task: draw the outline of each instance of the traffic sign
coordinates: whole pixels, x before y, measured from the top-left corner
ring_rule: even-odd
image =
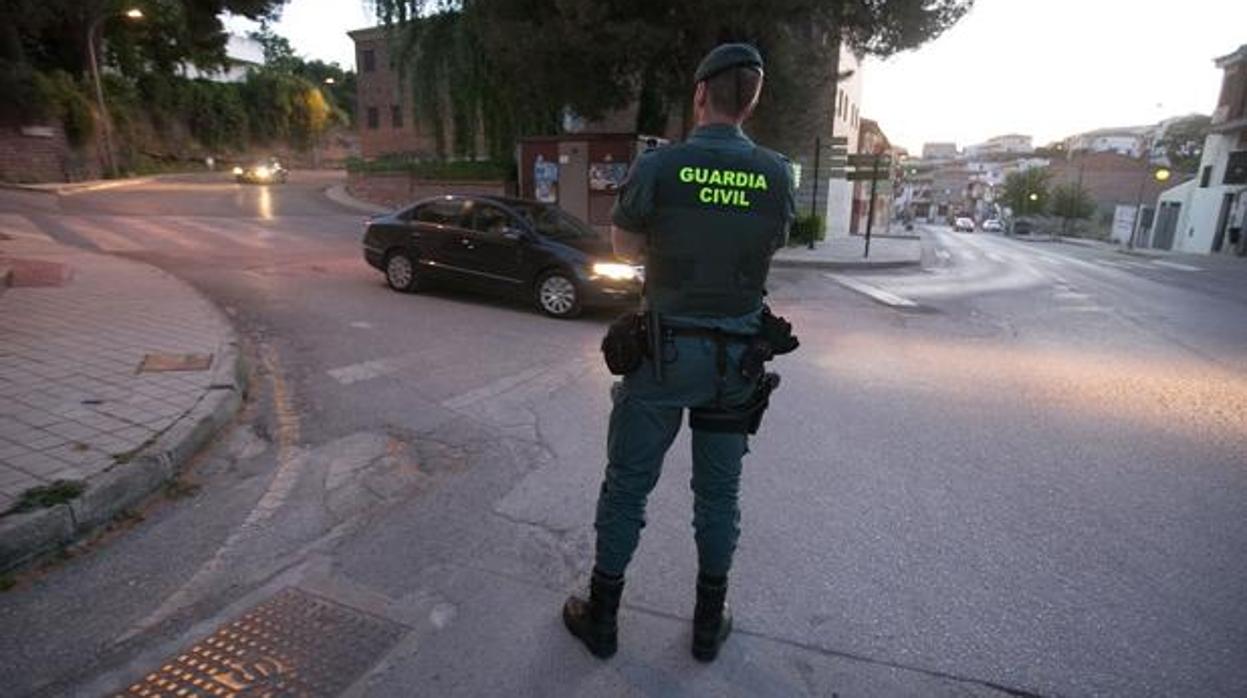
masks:
[[[856,167],[873,167],[877,163],[880,168],[890,167],[890,160],[886,157],[867,154],[856,154],[848,156],[849,164]]]

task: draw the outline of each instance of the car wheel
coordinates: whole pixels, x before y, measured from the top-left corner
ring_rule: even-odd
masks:
[[[414,259],[408,252],[400,250],[390,253],[386,259],[385,270],[385,275],[387,283],[393,290],[406,293],[416,291],[418,287],[416,265]]]
[[[575,281],[565,272],[560,270],[548,271],[540,277],[535,288],[536,301],[539,308],[548,315],[558,318],[571,318],[577,316],[581,310],[580,293]]]

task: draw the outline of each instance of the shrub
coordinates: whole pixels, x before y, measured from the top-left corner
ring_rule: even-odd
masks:
[[[90,101],[79,86],[68,73],[58,70],[47,74],[35,73],[35,85],[40,95],[39,99],[48,106],[50,118],[59,119],[69,143],[78,148],[93,139],[95,131],[95,116]]]
[[[824,240],[825,235],[825,223],[823,217],[817,214],[813,214],[798,217],[791,228],[789,236],[789,245],[795,245],[808,244],[812,241]]]

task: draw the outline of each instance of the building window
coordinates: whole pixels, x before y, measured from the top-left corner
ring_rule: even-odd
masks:
[[[377,129],[379,126],[379,113],[377,107],[367,107],[367,125],[368,129],[373,130]]]
[[[362,72],[373,72],[375,69],[375,52],[371,49],[363,49],[361,52],[361,56]]]
[[[403,118],[401,106],[393,105],[391,108],[391,116],[392,128],[397,129],[403,128]]]
[[[1200,181],[1200,188],[1207,188],[1210,183],[1212,171],[1212,166],[1205,166],[1201,174]]]
[[[1223,180],[1223,184],[1230,185],[1247,184],[1247,150],[1233,151],[1229,156]]]

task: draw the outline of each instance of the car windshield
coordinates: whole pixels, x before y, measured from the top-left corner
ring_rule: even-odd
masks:
[[[510,202],[511,206],[524,216],[538,233],[556,239],[592,239],[601,237],[598,232],[578,219],[555,206],[530,202],[517,203]]]

